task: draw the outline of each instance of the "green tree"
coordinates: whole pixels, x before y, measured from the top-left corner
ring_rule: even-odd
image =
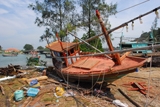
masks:
[[[32,45],[30,44],[24,44],[26,45],[22,48],[25,50],[33,50],[34,49]]]
[[[66,29],[70,29],[71,30],[75,29],[75,27],[73,27],[77,21],[78,20],[76,20],[78,16],[76,12],[75,11],[75,2],[72,0],[45,0],[41,2],[38,0],[36,0],[35,4],[30,4],[29,7],[37,13],[40,14],[40,17],[37,17],[35,23],[39,26],[45,26],[52,30],[51,31],[55,33],[55,32],[59,32],[59,35],[61,39],[61,41],[64,41],[68,38],[64,35],[66,35]],[[67,28],[68,27],[70,28]]]
[[[110,29],[111,26],[108,20],[108,18],[111,14],[112,15],[116,13],[116,10],[117,4],[112,4],[112,2],[109,6],[105,1],[106,0],[82,0],[80,1],[79,2],[80,6],[82,7],[81,18],[82,19],[81,24],[83,28],[87,31],[87,33],[83,35],[82,39],[87,39],[100,33],[101,32],[102,32],[100,28],[101,28],[101,27],[95,13],[97,13],[94,11],[98,10],[101,14],[102,19],[103,17],[103,21],[106,26],[107,29]],[[105,38],[103,37],[102,36],[100,40],[99,38],[88,42],[90,43],[90,44],[96,47],[100,50],[103,51],[102,46],[101,39],[104,43]],[[92,49],[88,48],[84,50],[83,50],[85,46],[86,45],[82,45],[81,47],[83,51],[95,51]]]
[[[37,49],[41,50],[45,48],[41,46],[39,46],[38,45]]]
[[[106,0],[80,0],[79,3],[82,8],[81,16],[82,22],[81,24],[87,32],[91,32],[92,30],[96,32],[96,34],[100,32],[101,32],[100,25],[96,16],[95,13],[96,10],[100,10],[98,11],[100,12],[102,17],[107,29],[109,29],[111,26],[108,20],[109,15],[115,14],[116,12],[116,10],[117,4],[112,4],[112,2],[109,6],[105,1]],[[87,33],[90,35],[88,37],[90,38],[91,37],[91,33]]]
[[[0,50],[2,50],[2,46],[0,44]]]
[[[45,40],[46,40],[48,45],[50,43],[49,38],[52,38],[53,36],[53,40],[54,42],[56,38],[54,38],[56,37],[52,35],[54,35],[52,31],[48,28],[46,28],[45,33],[41,36],[40,37],[40,42],[44,41]]]
[[[101,39],[99,38],[97,39],[95,39],[90,41],[90,45],[94,46],[95,47],[101,51],[104,51],[102,47]],[[85,44],[82,44],[81,43],[80,48],[83,52],[95,52],[97,51]],[[82,39],[84,40],[88,38],[88,35],[93,36],[95,36],[95,32],[93,31],[92,31],[88,32],[88,33],[83,35]],[[91,34],[88,34],[89,33]],[[87,47],[87,48],[86,49],[86,47]]]

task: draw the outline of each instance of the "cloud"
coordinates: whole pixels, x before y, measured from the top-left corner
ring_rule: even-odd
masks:
[[[39,37],[43,34],[44,30],[44,28],[40,28],[35,25],[34,23],[36,16],[36,15],[33,11],[28,8],[29,3],[33,2],[31,1],[33,0],[22,1],[24,0],[10,0],[4,1],[6,0],[1,0],[0,3],[0,13],[4,12],[2,13],[4,14],[0,14],[0,36],[0,45],[5,49],[10,47],[14,47],[19,49],[23,49],[23,45],[24,47],[25,43],[29,43],[34,44],[35,49],[36,48],[41,45],[44,46],[45,42],[41,43],[39,41]]]
[[[0,5],[2,5],[6,7],[11,8],[12,6],[10,2],[5,0],[0,0]]]
[[[0,15],[3,14],[8,13],[8,11],[4,9],[1,9],[0,7]]]
[[[19,49],[23,49],[23,46],[27,43],[31,44],[36,48],[39,46],[43,46],[43,48],[46,44],[46,42],[39,42],[39,38],[44,32],[44,28],[40,28],[35,25],[34,22],[36,17],[36,13],[28,8],[28,5],[32,3],[33,2],[34,4],[34,0],[0,0],[0,45],[4,48],[14,47]],[[111,24],[111,28],[113,28],[133,18],[151,10],[159,6],[160,2],[159,0],[151,0],[147,2],[133,8],[126,10],[115,15],[110,17],[109,20]],[[118,30],[112,33],[114,38],[115,36],[119,37],[121,36],[121,32],[123,32],[125,36],[132,37],[137,37],[141,35],[142,31],[149,31],[153,21],[154,21],[155,15],[154,13],[151,14],[146,16],[142,18],[143,22],[143,24],[139,24],[139,20],[135,21],[135,24],[133,32],[130,24],[129,26],[128,32],[126,32],[126,28],[125,27]],[[138,3],[142,2],[143,1],[135,0],[107,0],[106,1],[109,5],[111,2],[116,3],[117,3],[117,11],[119,11],[125,9]],[[116,45],[119,43],[119,39],[117,37],[117,41],[113,43]],[[83,35],[82,31],[81,30],[78,34],[79,35]],[[159,20],[158,23],[160,23]]]

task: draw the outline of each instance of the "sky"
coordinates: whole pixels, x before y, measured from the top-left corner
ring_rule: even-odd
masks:
[[[39,46],[41,46],[45,47],[46,43],[45,41],[43,42],[39,42],[39,38],[44,32],[44,28],[42,27],[36,27],[38,26],[34,23],[37,15],[35,12],[28,8],[28,4],[34,3],[34,0],[0,0],[0,45],[1,45],[3,49],[12,48],[16,48],[22,50],[25,44],[31,44],[35,49]],[[118,13],[109,17],[109,20],[111,24],[111,28],[113,28],[136,17],[149,11],[154,9],[155,8],[160,6],[160,0],[106,0],[108,4],[109,3],[117,3],[117,11],[120,11],[145,1],[147,1],[144,3],[136,6],[126,10]],[[112,34],[114,39],[113,44],[116,47],[119,43],[119,36],[120,38],[122,31],[125,38],[126,37],[139,37],[141,34],[143,30],[143,32],[147,32],[149,31],[156,16],[154,12],[142,18],[143,24],[140,24],[138,20],[134,22],[134,30],[131,29],[131,25],[127,26],[129,27],[128,32],[126,32],[126,28],[122,28],[113,32]],[[82,36],[82,32],[80,31],[77,36],[79,37]],[[160,27],[160,18],[158,21],[158,26],[156,27]],[[104,43],[103,47],[107,47],[106,43],[105,45]],[[160,10],[158,10],[159,12],[160,14]]]

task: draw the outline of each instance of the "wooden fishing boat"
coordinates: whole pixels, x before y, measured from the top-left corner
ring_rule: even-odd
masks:
[[[132,56],[128,56],[130,52],[128,52],[121,54],[118,52],[114,52],[114,49],[111,42],[109,34],[110,32],[115,30],[122,26],[122,27],[126,25],[124,24],[123,24],[117,28],[114,29],[110,31],[108,31],[105,27],[98,11],[96,11],[96,14],[99,20],[102,30],[104,36],[105,36],[110,52],[109,56],[105,54],[107,53],[98,54],[95,56],[94,54],[83,52],[80,51],[79,47],[79,43],[73,43],[61,42],[57,33],[56,35],[58,39],[58,41],[53,42],[47,45],[46,47],[51,50],[52,60],[57,74],[65,80],[68,81],[75,81],[94,82],[100,81],[107,82],[112,82],[117,79],[118,79],[127,74],[133,72],[137,71],[137,68],[141,67],[148,60],[145,58],[136,57]]]
[[[18,53],[5,53],[7,54],[2,54],[3,57],[14,57],[18,55]]]

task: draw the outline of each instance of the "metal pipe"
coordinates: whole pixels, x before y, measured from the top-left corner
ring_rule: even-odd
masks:
[[[122,50],[112,51],[109,52],[105,52],[93,54],[84,55],[74,56],[60,57],[56,57],[59,58],[71,58],[84,57],[93,56],[97,56],[107,54],[120,53],[131,51],[137,50],[150,49],[156,48],[160,48],[160,45],[153,45],[149,46],[140,48],[134,48]]]

